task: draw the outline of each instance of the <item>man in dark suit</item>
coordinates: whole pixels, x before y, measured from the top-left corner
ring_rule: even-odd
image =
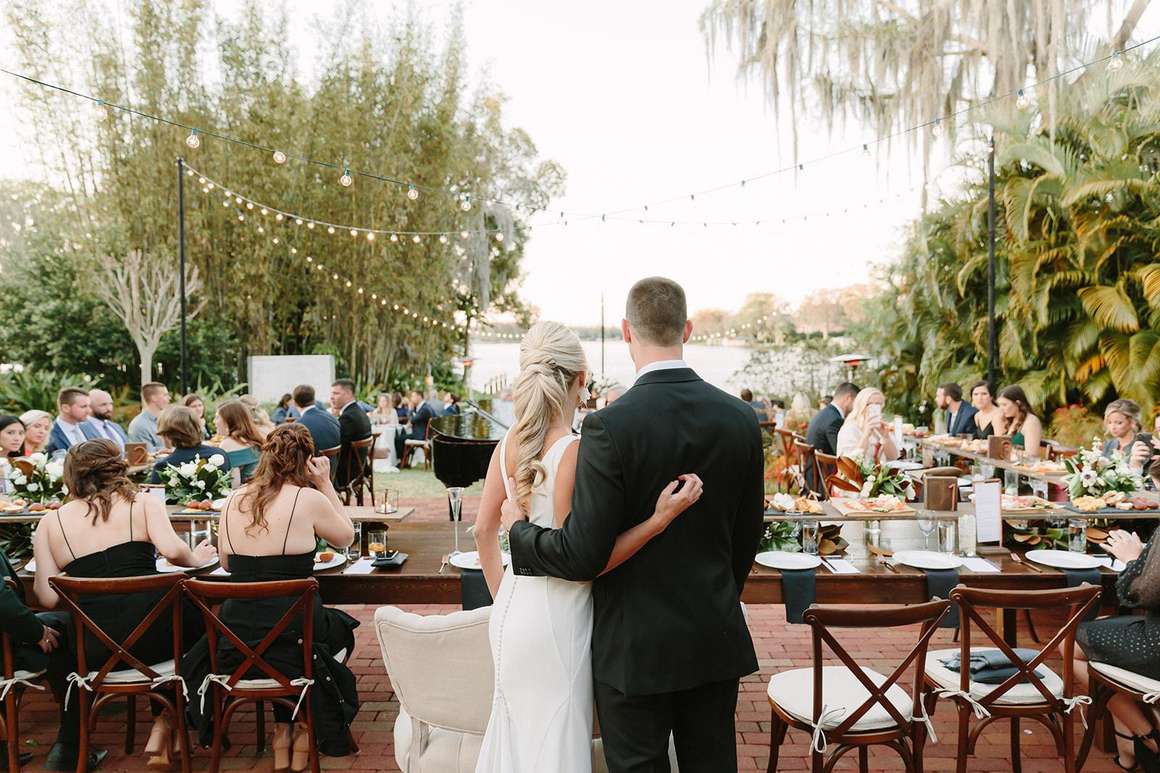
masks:
[[[412,390],[409,396],[410,410],[410,420],[406,431],[396,433],[395,441],[397,458],[402,460],[406,440],[426,440],[427,427],[430,420],[439,416],[441,411],[437,410],[430,402],[424,399],[422,393],[417,390]]]
[[[323,450],[341,446],[341,435],[338,421],[325,410],[319,407],[316,402],[314,387],[307,385],[298,385],[292,392],[292,401],[301,413],[298,421],[309,430],[313,439],[317,453],[321,454]]]
[[[963,392],[961,386],[956,383],[947,383],[938,387],[936,391],[936,404],[938,408],[945,411],[947,415],[947,433],[952,436],[963,434],[975,435],[977,428],[974,420],[977,410],[971,405],[963,402]]]
[[[805,441],[817,451],[832,455],[836,453],[837,439],[838,433],[860,389],[856,384],[845,382],[838,386],[830,402],[815,414],[807,429]],[[821,493],[821,482],[816,480],[815,468],[807,467],[803,472],[807,485],[811,491]]]
[[[356,399],[354,394],[355,386],[351,379],[338,379],[331,386],[330,400],[332,407],[338,411],[341,450],[337,460],[337,469],[333,471],[335,487],[341,490],[353,480],[360,477],[367,464],[368,449],[362,449],[356,454],[352,446],[353,442],[368,439],[371,435],[371,425],[367,412]]]
[[[570,515],[561,529],[544,529],[527,523],[516,502],[504,502],[502,519],[509,530],[513,569],[519,575],[544,575],[594,583],[593,674],[605,755],[611,773],[668,770],[667,748],[672,733],[681,771],[736,771],[735,712],[739,678],[757,670],[756,655],[739,600],[763,531],[763,459],[761,433],[752,407],[702,381],[680,357],[691,330],[682,287],[663,277],[640,280],[630,291],[622,332],[639,373],[635,385],[612,405],[588,415],[584,421]],[[616,569],[602,576],[617,536],[651,516],[661,489],[684,473],[695,473],[703,482],[703,496],[663,532]]]

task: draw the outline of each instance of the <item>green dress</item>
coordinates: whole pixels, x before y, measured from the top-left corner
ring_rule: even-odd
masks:
[[[241,480],[243,483],[249,480],[253,475],[257,467],[259,460],[259,453],[257,449],[253,447],[248,447],[234,451],[230,451],[226,454],[231,466],[240,469]]]
[[[1023,447],[1025,444],[1025,439],[1023,434],[1021,431],[1013,434],[1011,439],[1013,446]]]

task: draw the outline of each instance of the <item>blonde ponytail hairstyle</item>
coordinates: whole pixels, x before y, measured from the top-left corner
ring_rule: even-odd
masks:
[[[513,390],[514,411],[517,422],[510,433],[516,445],[516,498],[522,507],[528,507],[533,486],[546,478],[546,471],[540,461],[549,427],[561,417],[570,416],[575,406],[568,404],[568,393],[575,385],[580,373],[587,370],[586,357],[576,334],[559,323],[547,321],[535,324],[523,338],[520,348],[520,372]]]

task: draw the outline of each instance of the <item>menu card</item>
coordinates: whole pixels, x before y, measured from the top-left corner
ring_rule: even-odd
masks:
[[[1001,482],[997,479],[987,479],[973,482],[976,522],[977,544],[992,543],[1000,543],[1002,536],[1001,498],[1002,494]]]

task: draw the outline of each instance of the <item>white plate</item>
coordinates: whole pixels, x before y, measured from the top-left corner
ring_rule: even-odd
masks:
[[[1027,559],[1046,566],[1063,569],[1086,569],[1098,567],[1101,563],[1096,556],[1059,550],[1048,549],[1046,550],[1030,550],[1024,555]]]
[[[756,555],[755,560],[758,564],[775,569],[800,570],[815,568],[821,564],[820,556],[799,553],[794,553],[782,551],[766,551]]]
[[[156,561],[156,570],[160,573],[173,573],[187,571],[195,571],[215,565],[218,561],[217,557],[212,558],[211,560],[200,566],[196,567],[185,567],[174,564],[164,557],[159,557]]]
[[[897,563],[916,568],[924,569],[943,570],[957,568],[962,565],[962,561],[959,557],[933,551],[913,550],[903,550],[894,552],[894,558]]]
[[[29,573],[34,574],[36,570],[36,564],[34,559],[29,559],[29,561],[23,566],[23,570]]]
[[[319,571],[336,567],[341,565],[346,562],[347,559],[344,553],[335,551],[335,555],[330,561],[324,562],[320,562],[316,561],[313,566],[313,571]]]
[[[470,551],[457,554],[450,557],[449,562],[451,565],[461,569],[468,569],[481,570],[481,566],[478,551]],[[510,562],[510,554],[506,553],[501,553],[502,565],[507,566]]]
[[[220,512],[226,501],[228,497],[223,497],[218,499],[212,500],[212,506],[215,511]]]
[[[924,469],[924,465],[920,462],[916,461],[902,460],[895,460],[886,463],[884,466],[888,468],[903,471],[912,471]]]

